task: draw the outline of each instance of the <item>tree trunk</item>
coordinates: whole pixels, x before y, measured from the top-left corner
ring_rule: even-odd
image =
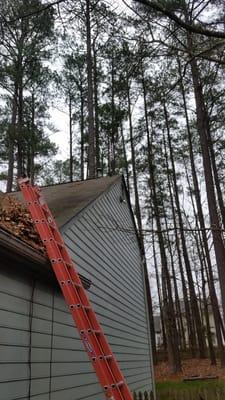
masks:
[[[185,312],[186,322],[187,320],[188,341],[192,357],[196,357],[197,344],[195,328],[190,307],[190,302],[188,298],[188,293],[187,286],[185,278],[180,246],[180,239],[179,239],[177,226],[175,206],[172,191],[172,187],[170,178],[168,161],[166,144],[164,139],[164,148],[166,164],[169,193],[172,210],[173,221],[175,237],[176,249],[177,249],[178,261],[181,278],[183,293],[183,297]]]
[[[131,110],[131,104],[129,82],[127,77],[127,96],[128,108],[129,130],[130,134],[131,154],[132,164],[133,180],[135,199],[135,212],[137,220],[139,240],[141,253],[144,272],[145,281],[148,307],[150,324],[152,348],[154,360],[156,363],[156,346],[155,341],[154,322],[152,305],[151,294],[146,261],[144,243],[142,231],[142,221],[140,205],[139,198],[137,177],[136,168],[136,163],[135,150],[133,138],[133,130]]]
[[[86,36],[87,58],[87,69],[88,91],[88,138],[89,142],[88,157],[88,178],[95,178],[96,174],[96,151],[95,140],[94,117],[93,93],[92,61],[91,40],[91,35],[90,12],[90,0],[86,0]]]
[[[170,134],[169,123],[168,115],[165,102],[163,106],[164,108],[165,121],[166,125],[168,142],[172,169],[172,174],[174,186],[174,190],[175,200],[177,211],[179,223],[181,238],[183,254],[186,270],[188,281],[190,293],[190,299],[193,316],[195,322],[195,326],[198,340],[199,354],[200,358],[206,358],[206,351],[205,353],[206,346],[204,338],[204,332],[201,321],[197,299],[194,286],[190,263],[184,233],[183,227],[183,223],[179,200],[177,183],[176,178],[175,164],[174,162],[173,151]]]
[[[7,185],[6,189],[7,193],[12,191],[13,179],[14,159],[15,136],[17,109],[17,95],[18,89],[16,81],[15,83],[14,94],[12,100],[12,110],[11,121],[8,133],[9,146],[8,151],[8,168]]]
[[[70,182],[73,182],[73,142],[72,125],[72,104],[71,93],[69,93],[69,176]]]
[[[225,230],[225,209],[223,197],[221,189],[220,182],[217,169],[216,163],[216,159],[214,150],[213,143],[210,130],[208,128],[208,143],[210,151],[211,160],[214,178],[215,185],[217,193],[218,202],[222,219],[223,227]],[[209,120],[208,122],[208,127],[209,125]]]
[[[110,137],[108,132],[107,135],[107,165],[108,163],[107,168],[107,172],[110,177],[111,175],[111,159],[110,144]]]
[[[154,318],[152,302],[151,291],[148,273],[147,265],[146,261],[145,254],[142,254],[142,264],[144,273],[144,277],[146,292],[147,304],[149,320],[150,330],[151,342],[152,350],[153,362],[156,366],[157,362],[157,357],[156,346],[155,333]]]
[[[221,294],[223,313],[225,319],[225,267],[224,269],[225,261],[225,251],[223,241],[221,234],[219,217],[217,210],[217,205],[214,187],[210,156],[208,145],[208,133],[209,129],[208,124],[208,119],[205,106],[201,82],[200,81],[198,67],[196,59],[192,55],[192,39],[190,33],[188,36],[188,42],[191,60],[190,62],[191,68],[195,99],[196,104],[197,122],[197,127],[200,138],[201,148],[202,152],[205,181],[209,213],[212,230],[213,241],[217,265],[218,270]]]
[[[167,346],[168,360],[171,372],[172,373],[176,373],[181,371],[181,362],[178,343],[177,338],[178,335],[175,321],[175,317],[173,301],[170,278],[168,268],[167,260],[161,226],[160,214],[157,197],[155,177],[155,169],[153,163],[149,130],[147,128],[148,158],[148,165],[150,180],[149,179],[152,196],[152,200],[154,209],[154,214],[156,222],[160,253],[162,270],[162,282],[163,304],[163,316],[165,323]]]
[[[198,234],[194,234],[194,239],[195,239],[198,256],[200,265],[200,269],[202,282],[202,289],[200,294],[202,294],[203,298],[204,314],[203,312],[204,317],[201,318],[203,322],[205,316],[206,327],[206,331],[208,344],[211,363],[211,365],[216,365],[216,358],[215,351],[213,345],[212,335],[211,333],[209,316],[208,305],[207,299],[206,290],[205,271],[207,271],[207,261],[204,252],[204,247],[200,232]],[[184,164],[186,173],[186,177],[190,194],[192,206],[195,218],[197,229],[199,229],[199,222],[195,207],[190,180],[188,174],[187,168],[185,162]],[[199,296],[199,301],[201,301],[201,296]],[[188,217],[187,220],[188,222]]]
[[[133,135],[133,127],[132,122],[131,107],[130,90],[128,78],[127,79],[127,92],[128,112],[129,127],[130,139],[131,153],[132,163],[133,183],[134,184],[135,204],[135,212],[137,220],[139,232],[139,237],[142,238],[142,223],[140,206],[139,202],[138,185],[137,181],[136,162],[135,151]]]
[[[175,317],[173,301],[170,278],[168,270],[167,259],[165,251],[160,218],[158,204],[156,194],[155,179],[153,176],[153,168],[150,169],[151,173],[151,185],[153,196],[154,211],[156,222],[157,228],[161,260],[162,270],[162,277],[163,299],[163,318],[165,322],[167,344],[168,360],[171,372],[174,373],[181,371],[181,363],[179,351],[178,340],[177,341],[178,335],[175,321]]]
[[[122,140],[123,152],[125,166],[126,176],[126,180],[128,192],[130,193],[129,175],[129,170],[127,157],[126,146],[124,137],[123,126],[121,122],[120,131]]]
[[[205,286],[206,286],[205,276],[204,269],[204,262],[200,262],[201,266],[202,286],[203,284],[202,291],[203,298],[204,312],[206,324],[207,341],[208,341],[209,352],[211,363],[211,365],[216,365],[216,357],[215,350],[213,344],[212,335],[210,325],[209,312]],[[200,249],[201,241],[199,246],[199,244],[198,243],[198,248],[199,258],[199,260],[201,256]]]
[[[168,248],[171,262],[170,262],[172,270],[172,275],[174,290],[175,299],[176,317],[177,324],[178,330],[178,335],[180,347],[182,350],[186,350],[186,346],[185,333],[183,321],[182,314],[180,299],[177,283],[177,278],[175,270],[174,260],[172,248],[171,244],[171,240],[169,236],[168,225],[165,207],[163,203],[163,210],[166,232],[167,236]]]
[[[23,83],[22,64],[22,60],[17,61],[19,65],[18,76],[18,112],[17,133],[17,176],[18,178],[24,175],[25,172],[24,167],[24,134],[23,129],[24,131],[23,116]]]
[[[35,133],[35,97],[33,92],[32,94],[32,106],[31,125],[31,137],[30,156],[30,180],[32,185],[34,185],[35,166],[34,162],[35,152],[35,145],[34,141]]]
[[[111,167],[112,175],[115,175],[115,103],[114,84],[114,73],[115,75],[114,66],[114,59],[112,54],[111,65]]]
[[[93,66],[94,76],[93,74],[94,80],[94,98],[95,118],[95,128],[96,148],[96,168],[97,172],[100,171],[101,167],[100,162],[100,152],[99,133],[99,114],[98,95],[98,78],[97,59],[97,54],[95,49],[93,45]]]
[[[207,276],[210,295],[216,331],[219,353],[221,364],[223,367],[225,364],[225,351],[221,332],[220,315],[219,305],[214,283],[214,279],[209,247],[205,228],[205,224],[202,207],[200,191],[197,176],[195,165],[193,149],[192,140],[192,136],[189,123],[186,100],[185,92],[182,78],[181,67],[179,59],[178,58],[178,62],[180,81],[181,93],[182,93],[184,109],[185,113],[186,125],[188,136],[189,151],[190,157],[192,176],[194,188],[194,193],[197,209],[198,214],[198,218],[200,225],[203,243],[207,262]]]
[[[145,123],[146,127],[147,137],[149,149],[150,152],[150,135],[148,117],[147,100],[147,96],[146,89],[144,73],[143,67],[141,64],[142,78],[143,97],[144,105]],[[176,281],[175,284],[175,289],[176,301],[176,305],[180,311],[180,303],[178,300],[178,293],[177,288]],[[181,330],[183,333],[184,333],[184,329],[183,332],[182,330],[183,325],[181,320]],[[185,338],[184,340],[184,347],[185,345]],[[184,335],[181,336],[184,338]],[[181,317],[181,312],[180,315]],[[177,304],[177,300],[178,302]],[[181,319],[182,320],[182,316]],[[175,275],[174,276],[175,278]]]
[[[210,324],[209,314],[209,310],[206,292],[206,282],[205,278],[206,264],[206,260],[203,253],[203,256],[201,253],[202,246],[203,244],[200,235],[195,235],[197,251],[198,253],[201,269],[202,287],[203,303],[204,309],[204,313],[206,325],[206,331],[208,344],[209,352],[211,363],[211,365],[216,365],[216,357],[215,350],[213,344],[211,329]]]
[[[13,191],[12,190],[13,182],[14,159],[14,142],[13,137],[10,132],[8,136],[8,165],[7,182],[6,191],[9,192]],[[11,128],[8,129],[11,130]]]
[[[154,262],[154,266],[156,277],[157,291],[159,303],[160,313],[161,326],[162,330],[163,346],[164,350],[167,351],[167,345],[165,327],[163,313],[163,305],[161,291],[160,286],[160,282],[158,269],[157,262],[155,244],[154,234],[153,232],[152,239],[153,256]],[[153,220],[153,215],[152,217],[152,222]]]
[[[81,180],[84,180],[84,102],[83,93],[83,89],[81,86],[81,91],[80,96],[81,94],[80,111],[80,145],[81,163],[81,172],[80,170],[81,176]]]

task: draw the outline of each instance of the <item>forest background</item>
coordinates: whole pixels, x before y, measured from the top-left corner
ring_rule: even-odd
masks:
[[[123,173],[133,202],[144,263],[150,313],[154,361],[157,362],[153,315],[160,314],[163,340],[162,349],[167,355],[171,372],[180,372],[182,355],[186,352],[191,357],[210,358],[212,364],[219,362],[225,367],[225,245],[224,241],[225,219],[224,188],[225,147],[224,124],[225,6],[223,1],[192,0],[138,1],[62,0],[50,2],[38,0],[6,0],[0,4],[0,141],[1,185],[8,193],[16,188],[16,178],[25,174],[35,183],[45,185]],[[210,319],[212,313],[216,341],[214,340]]]

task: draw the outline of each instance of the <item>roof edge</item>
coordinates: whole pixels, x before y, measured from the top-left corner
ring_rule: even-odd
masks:
[[[51,268],[49,260],[37,250],[35,249],[27,243],[7,232],[0,228],[0,251],[2,250],[5,256],[12,259],[14,255],[21,257],[21,261],[25,263],[25,267],[29,265],[30,271],[34,271],[38,275],[47,277],[49,281],[56,282],[56,278],[54,273]],[[83,275],[79,274],[82,283],[85,289],[89,289],[91,285],[91,281]]]
[[[138,231],[137,225],[134,214],[131,203],[130,196],[126,183],[124,175],[122,175],[122,181],[124,186],[127,199],[132,221],[134,226],[135,233],[137,240],[140,253],[141,258],[141,260],[143,256],[141,247],[141,243]]]
[[[13,252],[25,259],[26,259],[42,265],[46,265],[49,263],[48,262],[45,256],[41,254],[38,250],[35,250],[32,246],[18,238],[12,234],[8,232],[3,229],[0,229],[0,247],[2,247],[7,251]]]

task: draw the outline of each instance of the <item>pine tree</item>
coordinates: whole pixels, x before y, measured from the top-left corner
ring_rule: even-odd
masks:
[[[41,4],[41,0],[32,0],[26,1],[23,0],[19,1],[7,1],[1,4],[1,15],[4,15],[2,25],[3,39],[1,43],[1,49],[3,60],[3,65],[1,71],[1,85],[5,91],[9,93],[11,98],[11,116],[8,131],[8,177],[7,190],[11,192],[13,181],[14,158],[16,155],[17,173],[17,177],[26,173],[26,154],[24,150],[26,146],[26,135],[27,129],[25,120],[26,92],[31,87],[35,77],[40,71],[40,65],[43,61],[48,59],[50,54],[47,48],[53,39],[54,33],[53,29],[54,25],[53,13],[53,9],[49,8],[41,13],[35,14],[35,11],[39,9]],[[31,15],[26,18],[18,17],[31,10]]]

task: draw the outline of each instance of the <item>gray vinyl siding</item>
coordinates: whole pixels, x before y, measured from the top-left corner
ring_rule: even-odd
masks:
[[[86,276],[92,283],[89,293],[90,299],[126,378],[131,390],[152,390],[152,364],[148,323],[143,280],[143,273],[139,248],[130,210],[119,180],[108,192],[104,194],[71,221],[63,229],[65,241],[68,247],[80,273]],[[104,399],[100,391],[97,399]]]
[[[37,400],[101,400],[105,399],[87,356],[83,349],[72,320],[58,287],[41,280],[33,279],[32,274],[18,272],[5,267],[1,263],[0,282],[0,400],[32,399]],[[106,193],[84,210],[64,228],[64,237],[79,271],[93,282],[89,294],[94,308],[129,384],[131,390],[150,390],[152,386],[152,372],[148,325],[146,313],[140,254],[129,208],[127,202],[120,203],[121,185],[119,181]]]
[[[98,393],[100,389],[86,354],[82,348],[69,313],[58,289],[40,281],[32,281],[30,276],[13,273],[1,269],[0,291],[0,400],[28,399],[30,394],[31,399],[71,400],[84,399]]]

